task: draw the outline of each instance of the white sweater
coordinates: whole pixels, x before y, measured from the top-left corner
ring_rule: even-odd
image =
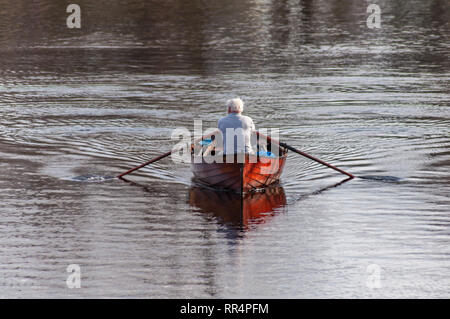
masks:
[[[222,131],[223,140],[224,154],[237,153],[251,153],[252,151],[251,140],[250,140],[252,132],[255,128],[253,121],[250,117],[235,113],[231,113],[226,116],[218,120],[218,128]]]

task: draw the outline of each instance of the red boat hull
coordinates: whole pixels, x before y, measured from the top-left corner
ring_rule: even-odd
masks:
[[[223,157],[223,163],[209,162],[202,158],[200,163],[195,163],[194,158],[192,159],[191,168],[195,178],[199,182],[217,189],[230,190],[242,194],[260,189],[276,183],[279,181],[282,172],[286,161],[286,152],[279,157],[274,158],[270,157],[257,157],[256,155],[246,154],[235,155],[233,162],[227,162],[226,157]],[[239,155],[241,160],[237,161]]]

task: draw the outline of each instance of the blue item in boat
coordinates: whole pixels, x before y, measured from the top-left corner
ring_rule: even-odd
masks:
[[[199,144],[203,146],[208,145],[212,143],[212,140],[210,139],[205,139],[199,142]]]
[[[260,151],[256,154],[261,157],[261,156],[274,158],[276,157],[275,154],[271,153],[273,152],[265,151]]]

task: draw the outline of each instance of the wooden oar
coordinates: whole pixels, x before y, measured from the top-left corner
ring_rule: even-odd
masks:
[[[119,175],[117,175],[117,178],[121,178],[124,176],[142,168],[148,165],[164,158],[170,155],[174,152],[178,152],[181,148],[179,148],[166,153],[165,153],[146,162],[123,173]],[[196,139],[191,145],[191,146],[202,140],[212,136],[213,135],[217,133],[217,131],[212,132],[212,133],[205,135],[200,138]]]
[[[354,178],[355,176],[336,167],[330,164],[310,155],[295,148],[285,143],[277,141],[265,135],[258,132],[256,132],[256,134],[263,138],[267,139],[269,142],[273,142],[298,154],[308,158],[337,171],[350,177],[350,178]]]
[[[127,171],[117,176],[117,178],[121,178],[126,175],[130,173],[146,166],[152,163],[171,155],[172,151],[171,151],[157,157],[142,164]]]

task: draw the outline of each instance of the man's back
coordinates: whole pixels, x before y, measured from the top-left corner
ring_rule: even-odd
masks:
[[[255,128],[253,121],[250,117],[242,115],[238,113],[231,113],[226,116],[222,118],[218,121],[218,128],[221,130],[223,138],[224,154],[233,153],[252,153],[251,136],[252,132]],[[234,139],[227,142],[227,129],[231,129],[228,137]],[[234,145],[234,147],[230,146]]]

